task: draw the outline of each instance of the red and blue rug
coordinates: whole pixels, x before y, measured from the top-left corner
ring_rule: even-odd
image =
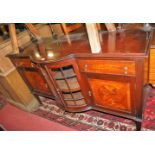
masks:
[[[132,131],[136,130],[135,122],[131,120],[103,113],[92,110],[86,112],[78,113],[72,113],[66,112],[62,109],[61,109],[57,106],[56,106],[55,102],[49,99],[45,98],[40,99],[44,102],[43,103],[38,110],[33,113],[47,119],[53,121],[57,122],[74,129],[81,131]],[[141,130],[146,131],[155,130],[155,96],[153,96],[148,98],[147,97],[147,101],[143,119],[142,126]],[[153,94],[155,93],[155,89],[153,89],[151,93]]]
[[[37,111],[33,112],[33,115],[36,115],[42,118],[43,118],[47,119],[51,121],[51,123],[55,123],[54,122],[67,127],[70,129],[82,131],[132,131],[136,130],[135,122],[131,120],[118,117],[100,112],[99,112],[92,110],[86,112],[78,113],[72,113],[66,112],[58,107],[55,102],[49,99],[45,98],[41,98],[43,102],[43,103],[39,108]],[[155,96],[150,96],[147,100],[145,109],[144,113],[144,117],[141,130],[146,131],[148,131],[155,130]],[[6,102],[1,96],[0,98],[0,108],[4,109],[3,108]],[[153,89],[151,93],[151,94],[155,94],[155,89]],[[21,128],[24,129],[24,128],[25,127]]]

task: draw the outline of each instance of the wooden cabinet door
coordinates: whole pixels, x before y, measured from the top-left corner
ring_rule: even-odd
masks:
[[[10,55],[10,58],[12,62],[16,67],[19,73],[33,94],[41,104],[41,101],[39,97],[40,96],[46,97],[51,99],[55,101],[56,100],[58,104],[60,103],[58,99],[57,95],[53,86],[49,79],[49,78],[46,73],[44,69],[39,65],[41,64],[36,64],[32,62],[29,56],[15,55]]]
[[[76,64],[75,60],[69,59],[71,60],[57,62],[57,63],[50,64],[46,64],[45,67],[51,78],[52,79],[58,93],[67,111],[76,112],[81,111],[88,110],[90,107],[88,103],[88,95],[87,91],[85,91],[84,87],[84,83],[78,70],[77,64]]]
[[[91,91],[91,93],[93,97],[93,103],[95,108],[102,110],[110,110],[116,112],[127,114],[135,114],[135,90],[135,79],[134,77],[130,77],[117,75],[95,74],[87,73],[83,73],[86,74],[88,86]]]
[[[34,93],[40,94],[40,95],[49,97],[54,99],[55,98],[53,94],[49,88],[49,87],[44,77],[38,68],[34,67],[18,67],[18,70],[25,81],[29,87],[32,91]]]

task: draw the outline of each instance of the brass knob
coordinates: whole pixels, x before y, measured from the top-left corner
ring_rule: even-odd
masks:
[[[128,74],[128,67],[126,65],[124,68],[124,74]]]
[[[86,63],[84,66],[84,71],[87,71],[88,67],[88,65]]]
[[[126,66],[125,65],[124,70],[128,70],[128,67]]]

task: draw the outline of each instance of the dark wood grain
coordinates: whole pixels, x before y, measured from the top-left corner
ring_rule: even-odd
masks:
[[[137,129],[139,130],[141,125],[145,93],[144,88],[149,82],[149,50],[151,43],[152,31],[148,32],[138,29],[132,30],[124,30],[120,32],[110,32],[112,33],[103,32],[99,33],[102,49],[100,53],[96,54],[91,54],[90,46],[86,34],[79,34],[72,36],[70,36],[71,44],[68,43],[66,38],[64,37],[52,42],[46,39],[46,49],[47,56],[45,57],[36,56],[37,45],[33,43],[26,48],[22,55],[20,54],[16,54],[8,55],[17,68],[26,68],[30,67],[32,69],[39,70],[35,76],[30,73],[21,73],[24,79],[30,80],[26,83],[31,87],[34,87],[40,91],[35,91],[35,95],[52,96],[57,102],[59,106],[70,112],[78,112],[93,109],[100,111],[135,120],[137,123]],[[63,68],[70,66],[73,73],[69,75],[69,70],[62,71],[61,76],[54,70],[63,70]],[[39,86],[36,81],[40,82]],[[73,88],[79,88],[76,90]]]

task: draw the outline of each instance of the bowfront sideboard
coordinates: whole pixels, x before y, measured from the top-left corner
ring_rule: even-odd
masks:
[[[149,77],[149,48],[152,35],[152,31],[147,31],[136,29],[132,30],[124,30],[120,32],[114,32],[110,33],[104,32],[100,32],[101,49],[101,53],[95,54],[91,53],[89,42],[86,34],[78,34],[70,37],[71,39],[71,44],[68,44],[65,38],[61,38],[60,40],[54,41],[47,44],[47,57],[43,58],[39,56],[37,45],[33,43],[28,47],[27,47],[23,53],[17,54],[10,54],[9,57],[34,95],[39,99],[39,96],[44,96],[56,101],[57,105],[69,112],[82,112],[92,109],[130,119],[134,120],[136,122],[137,130],[140,130],[143,115],[143,110],[145,106],[145,99],[148,91]]]

